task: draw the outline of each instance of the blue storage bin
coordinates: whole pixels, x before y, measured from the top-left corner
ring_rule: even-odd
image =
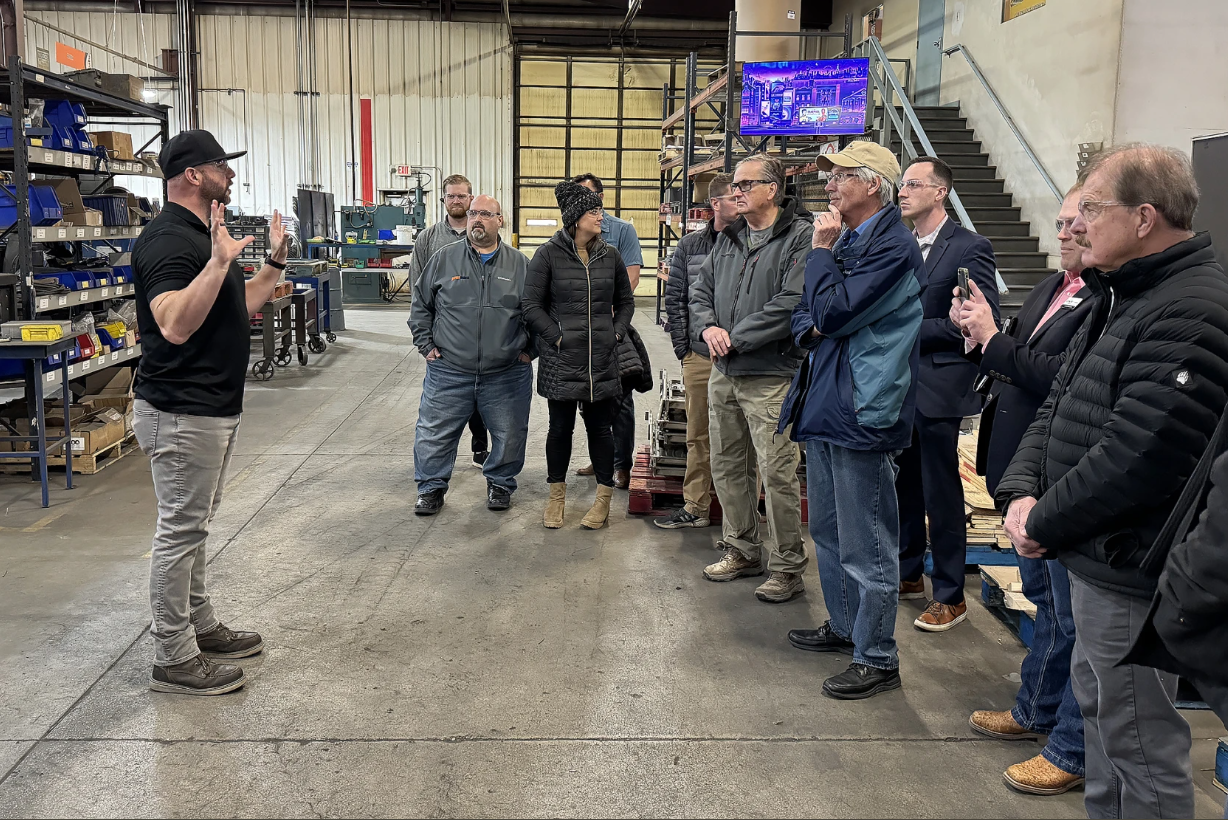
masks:
[[[101,211],[103,216],[103,225],[110,227],[129,227],[129,213],[126,195],[100,195],[83,197],[83,203],[85,207]]]
[[[102,287],[119,284],[119,280],[115,278],[112,268],[107,268],[91,268],[89,272],[93,275],[96,285]]]
[[[98,327],[96,331],[101,343],[106,346],[112,351],[122,349],[125,342],[124,337],[112,337],[104,328]]]
[[[53,272],[37,272],[32,275],[35,280],[44,280],[55,281],[67,288],[75,291],[88,289],[94,287],[97,282],[93,274],[88,271],[55,271]]]
[[[133,280],[132,265],[119,265],[112,268],[112,275],[113,283],[118,284],[131,283]]]
[[[13,126],[11,116],[0,114],[0,148],[9,149],[14,148]],[[34,145],[35,138],[39,140],[39,144],[49,147],[54,130],[50,128],[41,128],[27,127],[25,131],[27,139],[27,145]]]
[[[43,114],[47,123],[55,127],[64,127],[72,129],[84,128],[89,121],[83,104],[71,102],[67,100],[45,100]]]
[[[31,224],[35,226],[52,226],[63,219],[63,212],[54,190],[50,186],[30,185],[29,189]],[[16,197],[16,190],[14,186],[3,186],[0,190],[0,228],[7,228],[13,225],[17,220]]]
[[[0,361],[0,380],[5,380],[18,379],[24,377],[24,365],[22,360],[16,360],[4,359]]]

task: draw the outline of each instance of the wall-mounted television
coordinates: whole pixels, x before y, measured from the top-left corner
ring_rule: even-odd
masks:
[[[835,59],[805,61],[744,63],[740,126],[740,134],[755,136],[797,136],[862,134],[865,129],[869,65],[868,59]]]

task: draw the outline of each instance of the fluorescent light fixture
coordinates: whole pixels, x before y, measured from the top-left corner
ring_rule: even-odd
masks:
[[[148,103],[152,103],[156,101],[156,92],[152,89],[146,88],[142,90],[143,100]]]
[[[557,227],[558,223],[557,219],[538,219],[530,218],[526,220],[526,226],[537,227]]]

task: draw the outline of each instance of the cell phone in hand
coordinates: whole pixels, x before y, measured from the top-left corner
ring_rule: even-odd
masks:
[[[957,283],[960,293],[960,299],[967,300],[971,298],[971,294],[969,284],[969,269],[962,267],[957,269]]]

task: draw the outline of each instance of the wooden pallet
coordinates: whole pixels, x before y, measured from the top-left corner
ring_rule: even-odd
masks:
[[[1030,648],[1033,641],[1035,627],[1036,607],[1023,594],[1018,567],[1000,566],[981,566],[982,586],[982,601],[991,612],[1006,624],[1025,646]]]
[[[138,448],[135,443],[135,436],[130,434],[122,440],[114,443],[93,454],[73,454],[72,460],[74,474],[93,475],[105,469]],[[0,465],[0,473],[11,474],[29,474],[31,463],[6,459],[4,464]],[[50,455],[47,460],[48,469],[63,469],[66,465],[66,458],[61,455]]]

